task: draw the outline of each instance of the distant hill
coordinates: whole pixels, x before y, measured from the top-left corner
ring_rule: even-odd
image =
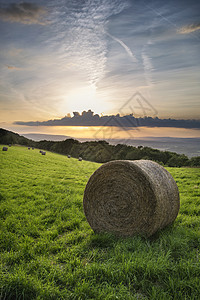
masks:
[[[113,160],[130,160],[147,159],[155,161],[166,166],[172,167],[191,166],[200,166],[200,156],[192,157],[190,160],[186,155],[168,151],[160,151],[160,150],[145,146],[139,146],[135,147],[130,145],[120,144],[112,145],[105,141],[91,141],[81,142],[77,140],[70,138],[60,141],[50,141],[46,140],[34,141],[25,137],[21,136],[17,134],[4,129],[0,129],[0,144],[18,144],[37,148],[42,149],[61,154],[67,155],[69,154],[73,157],[77,158],[80,156],[85,160],[96,162],[103,163]]]
[[[60,135],[55,135],[43,134],[33,133],[29,133],[27,134],[21,134],[25,137],[32,140],[37,141],[45,140],[50,141],[61,141],[72,138],[70,136]]]

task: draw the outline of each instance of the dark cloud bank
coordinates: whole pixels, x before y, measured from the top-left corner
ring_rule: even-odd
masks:
[[[42,19],[46,11],[44,8],[33,3],[25,2],[22,2],[18,3],[12,3],[10,4],[6,7],[0,7],[0,18],[5,21],[10,22],[17,22],[25,24],[36,24],[45,25],[45,23]]]
[[[158,117],[152,118],[153,117],[134,118],[133,114],[122,116],[118,115],[104,116],[99,116],[98,114],[94,114],[91,110],[83,111],[81,115],[77,112],[73,112],[73,116],[65,116],[64,118],[45,121],[40,122],[38,121],[34,121],[24,122],[20,121],[13,123],[18,125],[35,126],[105,126],[128,127],[131,129],[133,127],[141,127],[145,126],[150,127],[171,127],[193,129],[200,129],[200,120],[187,120],[181,119],[183,120],[171,119],[159,119]]]

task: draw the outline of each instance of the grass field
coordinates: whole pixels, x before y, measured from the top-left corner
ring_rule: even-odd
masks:
[[[37,149],[32,150],[18,146],[11,146],[7,152],[0,151],[0,182],[1,186],[0,197],[0,246],[1,256],[0,299],[105,299],[118,299],[122,300],[141,299],[190,299],[200,300],[200,264],[199,260],[200,232],[200,169],[184,168],[167,168],[178,184],[181,200],[180,212],[174,224],[158,233],[150,239],[146,239],[138,237],[130,238],[117,238],[111,235],[101,234],[94,234],[87,222],[83,212],[82,202],[84,189],[89,177],[100,165],[96,163],[82,161],[48,152],[46,156],[42,156]]]

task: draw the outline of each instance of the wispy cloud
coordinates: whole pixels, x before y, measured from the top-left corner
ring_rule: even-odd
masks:
[[[145,46],[143,50],[142,49],[142,54],[141,54],[143,62],[144,72],[145,79],[148,86],[152,86],[153,85],[152,74],[153,68],[154,70],[151,59],[147,54],[145,50]]]
[[[115,41],[119,43],[125,50],[129,56],[133,61],[133,62],[137,62],[137,60],[135,56],[131,50],[123,41],[118,38],[117,38],[109,33],[107,31],[106,34]]]
[[[47,11],[45,8],[41,6],[37,6],[36,4],[26,2],[22,2],[20,3],[13,3],[8,6],[9,7],[4,8],[0,7],[0,18],[5,21],[10,22],[17,22],[25,24],[36,24],[45,25],[48,23],[43,19]]]
[[[8,65],[4,65],[10,70],[22,70],[19,68],[14,66]]]
[[[62,41],[62,48],[60,54],[61,59],[68,61],[69,59],[74,61],[78,67],[77,69],[84,73],[85,80],[91,85],[95,86],[104,76],[106,67],[108,47],[107,42],[107,37],[105,33],[105,29],[110,17],[123,11],[128,5],[128,0],[124,0],[123,4],[120,0],[95,0],[93,1],[85,1],[78,4],[66,1],[61,1],[59,7],[57,2],[56,5],[56,12],[52,12],[52,21],[55,27],[55,34],[49,42],[50,46],[60,44]],[[54,11],[54,2],[53,0],[51,10]]]
[[[177,30],[178,33],[182,34],[186,34],[191,33],[195,31],[200,30],[200,23],[196,24],[192,24],[184,26]]]

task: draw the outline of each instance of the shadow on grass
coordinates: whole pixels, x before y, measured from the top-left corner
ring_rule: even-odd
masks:
[[[124,248],[129,251],[134,250],[138,247],[138,249],[142,247],[146,248],[151,247],[155,248],[159,247],[166,251],[170,250],[173,256],[180,259],[182,254],[186,255],[185,251],[190,251],[195,248],[198,249],[200,241],[200,234],[198,234],[190,228],[179,226],[173,224],[168,226],[163,229],[158,231],[152,236],[147,238],[142,236],[124,237],[120,237],[113,234],[107,233],[93,233],[90,237],[86,246],[90,249],[94,248],[105,249],[114,249],[118,244],[124,245]]]

